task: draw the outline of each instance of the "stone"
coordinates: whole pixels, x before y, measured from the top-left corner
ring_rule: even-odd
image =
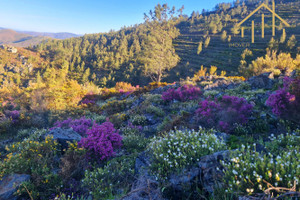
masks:
[[[30,180],[30,175],[22,174],[11,174],[13,175],[8,175],[4,177],[3,178],[0,182],[0,200],[13,200],[18,199],[13,195],[15,191],[16,192],[18,188],[22,183],[27,181]]]
[[[78,142],[80,141],[82,137],[76,132],[72,129],[66,129],[56,128],[48,132],[45,136],[51,135],[54,137],[52,138],[56,140],[63,146],[61,147],[65,148],[69,145],[67,143],[68,141],[70,142],[74,141],[74,140]]]
[[[200,160],[198,164],[200,171],[200,175],[202,182],[202,186],[205,191],[209,193],[213,193],[214,189],[215,186],[222,185],[224,172],[223,174],[223,171],[222,173],[223,167],[220,163],[221,160],[228,160],[230,155],[230,150],[225,150],[227,151],[223,151],[217,152],[213,154],[205,156],[200,158]]]
[[[156,181],[154,177],[149,175],[149,166],[151,162],[151,158],[144,152],[142,152],[137,158],[136,160],[135,169],[136,174],[138,178],[137,179],[133,184],[130,192],[126,195],[119,199],[126,200],[150,200],[148,199],[157,200],[163,200],[163,198],[159,187],[159,183]]]
[[[198,162],[196,166],[189,169],[185,169],[179,174],[174,174],[170,175],[170,180],[169,178],[170,185],[167,189],[173,197],[180,196],[188,196],[191,191],[188,189],[196,187],[200,188],[205,192],[211,194],[213,193],[215,187],[222,186],[223,182],[223,178],[224,174],[222,170],[225,168],[220,164],[220,160],[229,160],[230,150],[225,150],[227,151],[222,151],[209,155],[201,157]]]
[[[247,82],[249,85],[250,83],[251,88],[254,89],[265,89],[269,90],[272,89],[273,86],[275,82],[273,79],[269,78],[271,73],[265,73],[263,74],[262,74],[258,76],[251,77]]]

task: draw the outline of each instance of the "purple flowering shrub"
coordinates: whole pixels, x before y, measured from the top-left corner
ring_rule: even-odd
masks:
[[[199,107],[196,111],[196,116],[198,120],[203,123],[208,127],[215,127],[223,131],[227,132],[231,132],[234,128],[234,124],[246,124],[252,112],[253,106],[249,103],[244,98],[240,98],[235,96],[228,96],[224,95],[220,100],[214,99],[216,100],[204,100],[199,103]]]
[[[80,142],[78,144],[82,147],[89,150],[89,152],[88,152],[90,156],[92,155],[96,156],[99,160],[104,160],[109,158],[115,154],[114,150],[120,148],[122,145],[122,138],[119,134],[114,127],[112,123],[108,122],[104,122],[103,124],[99,125],[95,123],[93,124],[92,128],[87,131],[87,136],[86,138],[82,138]]]
[[[274,93],[270,95],[266,102],[266,105],[271,107],[272,108],[272,112],[279,117],[293,121],[297,123],[300,123],[300,78],[293,79],[288,77],[284,77],[284,83],[283,87],[279,89]]]
[[[12,121],[13,124],[15,124],[19,122],[20,118],[20,111],[16,110],[12,110],[14,111],[7,111],[6,116],[8,118]]]
[[[90,94],[84,95],[86,96],[82,98],[84,99],[78,104],[94,105],[96,102],[96,95],[92,93],[88,93]]]
[[[170,101],[175,100],[182,101],[193,100],[199,98],[202,94],[200,88],[192,85],[185,85],[176,89],[172,88],[168,90],[162,94],[162,99],[165,101]]]
[[[66,120],[61,121],[57,121],[54,125],[50,130],[60,127],[58,128],[67,128],[65,129],[71,128],[78,133],[83,136],[92,125],[92,120],[90,119],[86,119],[85,117],[81,117],[83,118],[77,119],[72,120],[74,119],[69,118]]]

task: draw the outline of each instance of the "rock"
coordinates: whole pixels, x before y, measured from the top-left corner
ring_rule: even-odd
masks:
[[[200,170],[201,175],[200,176],[202,181],[201,182],[202,186],[205,191],[209,193],[213,193],[214,189],[215,186],[222,185],[224,172],[223,174],[222,169],[223,171],[223,167],[220,163],[220,160],[228,160],[229,158],[230,152],[231,151],[227,150],[225,151],[217,152],[213,154],[202,157],[198,163]]]
[[[18,199],[12,194],[15,192],[16,192],[18,187],[24,182],[30,180],[30,175],[22,174],[14,174],[6,176],[0,181],[0,200],[13,200]]]
[[[229,80],[225,80],[224,78],[220,78],[215,81],[214,82],[214,83],[207,85],[204,87],[205,90],[210,89],[225,89],[232,85],[234,85],[234,83],[233,82]]]
[[[14,54],[18,52],[17,48],[16,48],[12,46],[7,46],[7,52],[9,52],[14,53]]]
[[[159,183],[156,181],[154,177],[149,175],[149,168],[150,162],[151,164],[150,157],[144,152],[137,157],[135,166],[135,170],[138,177],[138,178],[133,184],[130,192],[126,195],[121,198],[123,200],[150,200],[148,199],[157,200],[163,200],[161,192],[159,187]]]
[[[226,150],[227,151],[222,151],[209,155],[201,157],[199,161],[196,166],[192,168],[187,170],[188,169],[183,170],[180,174],[172,174],[169,179],[170,185],[167,189],[172,197],[181,196],[187,196],[191,195],[192,188],[197,187],[208,193],[212,194],[214,190],[214,187],[223,185],[223,174],[222,170],[225,168],[220,164],[220,160],[228,160],[229,158],[230,151]]]
[[[273,79],[269,78],[269,77],[271,73],[266,73],[262,74],[258,76],[251,77],[247,82],[249,85],[250,83],[251,88],[254,89],[268,89],[268,90],[272,89],[273,86],[275,82]]]
[[[76,142],[80,141],[82,137],[76,132],[72,129],[66,129],[56,128],[45,134],[45,136],[52,135],[53,137],[53,139],[57,140],[61,145],[62,143],[62,147],[65,148],[69,145],[67,143],[68,141],[71,142],[75,140]]]

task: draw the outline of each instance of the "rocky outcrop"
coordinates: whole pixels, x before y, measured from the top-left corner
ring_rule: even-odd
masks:
[[[265,89],[269,90],[272,89],[275,82],[272,76],[272,73],[265,73],[258,76],[251,77],[248,81],[245,81],[250,85],[252,89]]]
[[[0,45],[0,48],[6,50],[7,52],[16,53],[18,52],[17,48],[14,47],[9,45]]]
[[[148,199],[157,200],[163,200],[162,194],[158,183],[153,176],[149,175],[150,157],[144,152],[140,154],[136,160],[135,169],[136,172],[138,177],[136,181],[133,184],[131,190],[127,195],[123,196],[120,200],[150,200]]]
[[[17,191],[18,187],[24,182],[28,181],[30,178],[30,176],[25,174],[14,174],[3,177],[3,178],[0,182],[0,200],[13,200],[18,199],[12,194]]]
[[[181,174],[174,174],[170,175],[168,180],[169,184],[165,189],[165,195],[174,199],[181,197],[187,197],[192,195],[191,191],[196,191],[196,187],[201,189],[207,193],[213,193],[215,186],[222,186],[223,182],[223,167],[220,163],[220,160],[228,160],[229,158],[230,150],[225,150],[227,151],[222,151],[209,155],[201,157],[198,163],[194,167],[187,169],[182,170]],[[151,158],[145,153],[140,154],[136,160],[135,170],[138,176],[138,180],[133,184],[131,191],[125,197],[120,199],[132,200],[145,199],[163,199],[161,191],[159,189],[159,184],[154,177],[150,175],[149,171],[149,167],[151,164]]]
[[[67,142],[77,141],[77,142],[81,140],[82,137],[76,132],[72,129],[66,129],[56,128],[44,135],[46,136],[51,135],[54,137],[52,138],[56,140],[63,146],[61,147],[66,148],[68,146]]]
[[[173,196],[186,196],[189,194],[183,194],[186,192],[191,192],[186,189],[196,187],[200,188],[204,191],[211,194],[214,190],[214,187],[222,185],[223,171],[222,173],[223,167],[220,163],[220,160],[225,160],[229,159],[229,155],[230,151],[226,150],[228,151],[223,151],[202,157],[200,159],[196,166],[189,169],[184,170],[179,174],[175,174],[171,175],[169,181],[171,184],[169,189]]]

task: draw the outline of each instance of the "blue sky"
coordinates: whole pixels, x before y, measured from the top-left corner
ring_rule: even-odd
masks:
[[[211,10],[217,3],[226,2],[231,2],[234,0],[150,0],[0,0],[0,27],[10,28],[20,30],[47,32],[70,32],[80,34],[106,32],[112,29],[117,30],[125,25],[128,26],[143,22],[144,12],[148,13],[150,9],[153,9],[157,3],[163,4],[166,3],[170,6],[175,6],[177,10],[183,5],[185,6],[184,13],[190,15],[192,11],[196,11],[199,10],[201,14],[202,9],[207,9]]]

